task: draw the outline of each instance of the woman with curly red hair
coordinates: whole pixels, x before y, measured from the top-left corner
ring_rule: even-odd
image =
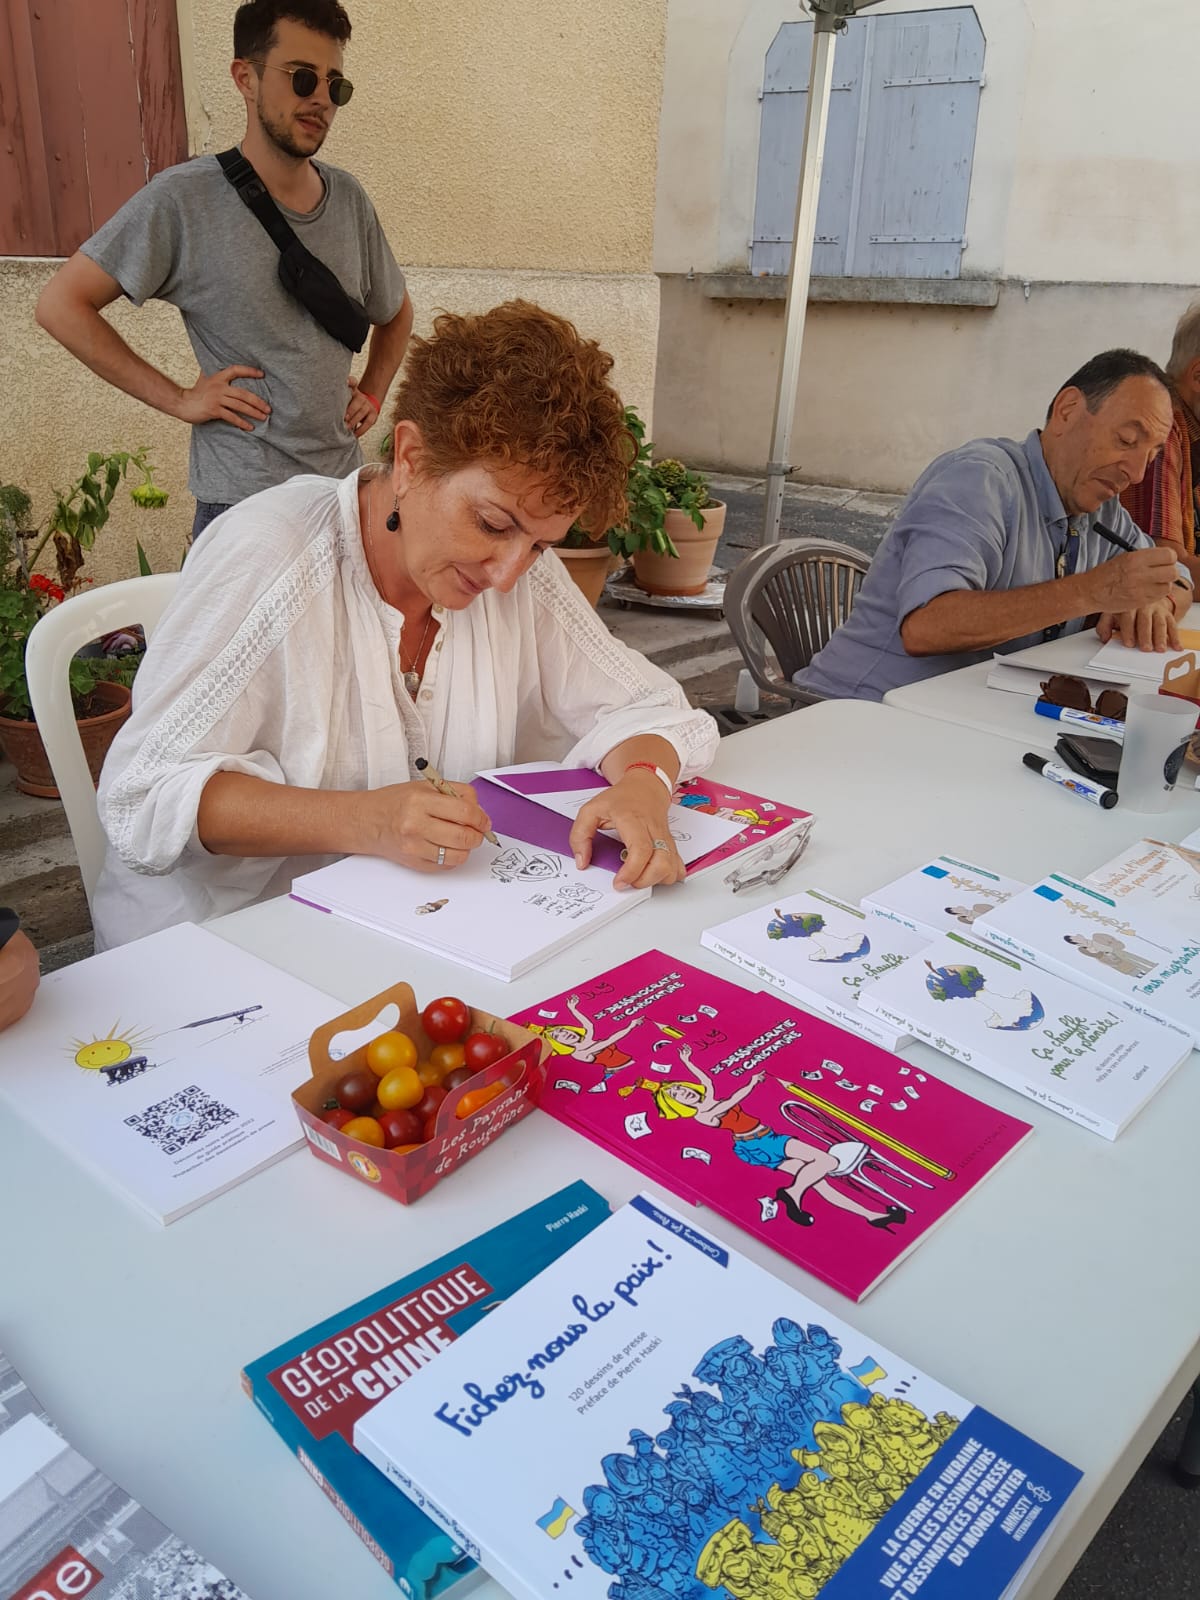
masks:
[[[671,785],[707,766],[717,745],[713,719],[692,709],[672,679],[613,639],[549,553],[577,520],[598,531],[620,519],[633,443],[609,377],[613,359],[561,317],[519,300],[475,316],[440,315],[430,339],[414,339],[393,408],[392,464],[339,480],[303,476],[235,505],[199,537],[137,677],[133,714],[113,745],[102,775],[98,804],[110,845],[92,907],[100,949],[184,920],[199,921],[288,889],[294,875],[342,854],[373,854],[437,874],[465,862],[490,826],[468,782],[480,769],[548,758],[600,768],[612,787],[582,810],[571,840],[579,866],[588,864],[595,830],[611,825],[628,851],[618,884],[639,887],[676,882],[684,872],[666,823]],[[442,795],[416,775],[420,757],[438,766],[457,792]]]

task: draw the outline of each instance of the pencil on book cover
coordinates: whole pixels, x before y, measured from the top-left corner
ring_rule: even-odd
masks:
[[[417,769],[440,793],[457,796],[457,792],[451,785],[447,784],[435,767],[426,758],[416,758],[415,765]],[[489,829],[484,834],[485,839],[492,844],[498,846],[500,842],[495,832]]]

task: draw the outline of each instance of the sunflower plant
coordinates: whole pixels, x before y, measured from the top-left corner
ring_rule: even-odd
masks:
[[[54,505],[44,525],[31,527],[32,501],[26,490],[14,485],[0,485],[0,715],[22,720],[32,719],[24,661],[27,638],[41,615],[92,581],[80,575],[87,553],[110,516],[111,503],[121,482],[136,472],[137,480],[130,488],[130,499],[141,509],[157,509],[167,504],[168,494],[155,483],[148,451],[144,447],[132,452],[88,453],[85,471],[67,488],[56,493]],[[88,698],[98,681],[131,682],[141,655],[136,651],[116,655],[76,656],[70,667],[70,685],[77,714],[86,714]],[[56,576],[37,571],[39,561],[52,541]]]

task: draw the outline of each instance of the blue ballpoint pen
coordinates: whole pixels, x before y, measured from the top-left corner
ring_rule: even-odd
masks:
[[[1039,699],[1034,703],[1037,714],[1087,730],[1096,736],[1118,742],[1123,742],[1125,727],[1124,721],[1104,717],[1097,714],[1064,707]]]

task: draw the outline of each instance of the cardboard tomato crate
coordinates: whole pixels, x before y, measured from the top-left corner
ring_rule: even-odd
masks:
[[[406,1153],[377,1148],[349,1138],[322,1120],[321,1112],[334,1096],[334,1086],[347,1071],[366,1066],[366,1042],[345,1056],[332,1057],[329,1049],[339,1035],[366,1030],[387,1006],[394,1003],[400,1014],[394,1028],[409,1035],[418,1046],[419,1059],[427,1059],[432,1045],[420,1022],[420,1012],[411,986],[399,982],[317,1029],[309,1040],[310,1079],[291,1095],[311,1154],[405,1204],[415,1200],[537,1106],[544,1082],[546,1048],[540,1039],[523,1028],[487,1012],[471,1009],[471,1031],[494,1031],[509,1044],[509,1053],[448,1094],[439,1110],[432,1138]],[[463,1096],[503,1078],[507,1088],[469,1117],[459,1120],[456,1109]]]

